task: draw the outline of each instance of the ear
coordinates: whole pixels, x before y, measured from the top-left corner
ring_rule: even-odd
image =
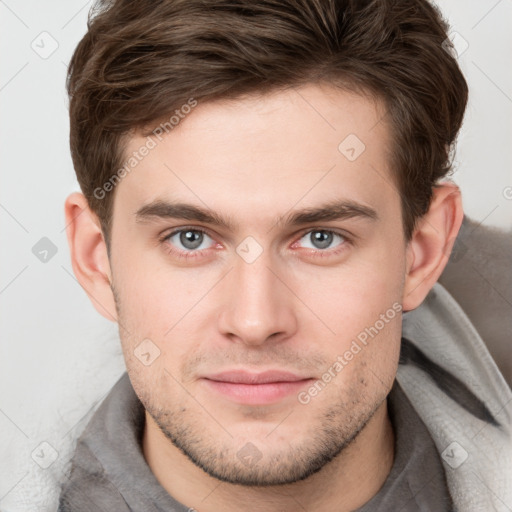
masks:
[[[113,293],[111,288],[112,276],[105,242],[98,217],[89,207],[87,200],[83,194],[76,192],[68,196],[65,202],[65,210],[66,228],[68,243],[70,249],[72,266],[75,275],[80,284],[84,289],[96,310],[108,320],[117,322],[117,313]]]
[[[458,186],[451,182],[441,182],[433,188],[433,196],[430,207],[426,214],[420,219],[410,241],[407,246],[406,255],[407,264],[403,296],[403,308],[404,312],[417,308],[423,301],[442,273],[449,259],[456,238],[462,223],[464,215],[460,190]]]

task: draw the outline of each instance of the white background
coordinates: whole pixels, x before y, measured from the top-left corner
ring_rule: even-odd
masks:
[[[44,492],[58,476],[68,455],[73,438],[83,429],[98,402],[109,390],[125,369],[116,326],[97,314],[72,273],[66,238],[63,210],[65,196],[78,189],[69,152],[67,100],[65,89],[66,66],[76,45],[85,32],[90,1],[0,1],[0,40],[2,55],[0,81],[0,129],[1,159],[0,216],[1,228],[0,317],[0,511],[55,510],[55,497]],[[512,229],[512,200],[503,191],[512,186],[512,68],[510,64],[512,0],[447,0],[438,3],[454,29],[469,46],[458,58],[470,88],[470,100],[458,145],[454,180],[462,188],[465,213],[477,221],[508,230]],[[59,43],[56,51],[44,60],[30,47],[45,30]],[[38,261],[31,249],[42,237],[48,237],[57,248],[57,254],[46,263]],[[47,469],[42,469],[31,456],[50,463],[54,454],[58,459]]]

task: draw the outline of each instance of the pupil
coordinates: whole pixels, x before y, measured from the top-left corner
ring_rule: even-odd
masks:
[[[181,233],[180,238],[181,243],[186,247],[190,249],[195,249],[201,245],[202,237],[202,233],[197,232],[193,231],[188,231]]]
[[[319,248],[325,248],[327,247],[331,244],[332,240],[332,233],[329,233],[325,231],[314,231],[316,232],[312,233],[313,241]]]

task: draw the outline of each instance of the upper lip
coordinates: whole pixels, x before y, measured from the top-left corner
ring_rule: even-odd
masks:
[[[300,376],[287,371],[271,370],[258,373],[253,373],[242,370],[233,370],[205,376],[204,378],[211,380],[222,382],[250,384],[260,384],[280,382],[294,382],[308,379],[309,377]]]

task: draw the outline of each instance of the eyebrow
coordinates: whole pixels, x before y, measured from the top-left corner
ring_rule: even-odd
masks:
[[[276,224],[281,224],[293,226],[324,221],[342,220],[353,218],[360,218],[364,220],[376,221],[380,218],[374,208],[351,200],[335,200],[316,207],[309,207],[278,217]],[[236,224],[232,218],[223,216],[211,210],[181,202],[171,202],[160,200],[156,200],[139,208],[135,214],[137,224],[157,219],[179,219],[202,222],[221,227],[231,231],[235,230]]]

